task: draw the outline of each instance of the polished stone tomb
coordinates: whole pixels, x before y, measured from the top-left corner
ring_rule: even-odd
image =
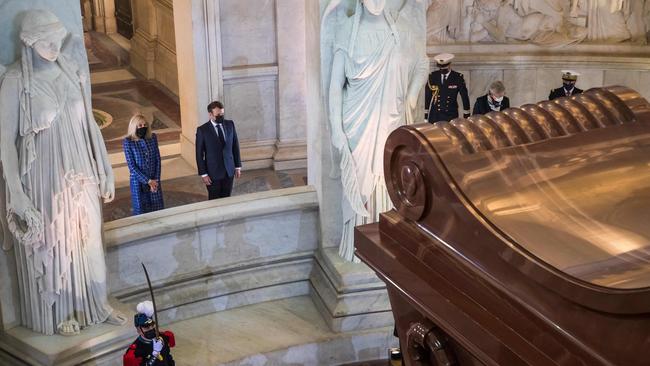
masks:
[[[433,125],[424,124],[401,127],[387,139],[384,164],[387,187],[396,209],[383,214],[378,224],[359,226],[356,232],[357,255],[386,282],[406,365],[647,365],[646,350],[650,344],[650,142],[650,104],[635,91],[622,87],[595,88],[579,95]]]

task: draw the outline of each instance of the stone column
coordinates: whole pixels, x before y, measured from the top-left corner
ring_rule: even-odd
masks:
[[[131,41],[130,62],[132,67],[146,78],[151,79],[155,78],[155,57],[157,37],[156,10],[154,0],[139,0],[133,2],[133,22],[134,32]]]
[[[82,16],[83,31],[85,32],[93,30],[92,23],[93,19],[92,12],[92,5],[89,0],[82,0],[81,4]]]
[[[156,0],[154,4],[155,8],[156,27],[156,39],[154,63],[154,78],[174,94],[178,95],[177,59],[176,52],[173,13],[173,4],[172,0]]]
[[[93,0],[93,20],[94,30],[98,32],[109,34],[116,33],[117,28],[115,14],[115,5],[114,0]]]
[[[176,52],[183,62],[178,62],[178,76],[182,126],[180,141],[181,145],[181,154],[184,160],[195,167],[195,134],[197,126],[207,120],[207,113],[205,108],[210,101],[219,99],[223,101],[223,83],[221,41],[219,0],[173,0],[175,33],[176,41]]]
[[[302,0],[276,0],[277,32],[278,82],[278,140],[276,145],[277,149],[273,158],[274,169],[278,170],[287,169],[303,168],[307,167],[307,146],[306,142],[307,124],[307,107],[306,96],[307,92],[306,37],[306,2]]]

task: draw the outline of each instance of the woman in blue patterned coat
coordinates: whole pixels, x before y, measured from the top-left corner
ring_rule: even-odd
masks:
[[[136,114],[131,118],[128,128],[128,135],[123,141],[123,147],[130,174],[130,186],[132,202],[133,215],[156,211],[164,208],[162,192],[160,183],[161,165],[161,161],[157,139],[156,135],[152,133],[150,124],[142,114]]]

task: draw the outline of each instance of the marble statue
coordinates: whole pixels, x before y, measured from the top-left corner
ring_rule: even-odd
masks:
[[[650,2],[643,0],[637,0],[635,1],[629,1],[626,10],[627,27],[631,36],[631,42],[638,44],[647,44],[647,31],[648,31],[646,19],[647,19]]]
[[[451,43],[460,38],[460,33],[462,29],[463,22],[462,1],[452,0],[432,0],[427,10],[427,41],[434,44],[440,44]]]
[[[586,8],[587,14],[587,40],[592,41],[606,43],[614,43],[624,41],[630,39],[631,35],[627,27],[623,11],[624,0],[587,0]]]
[[[526,16],[533,13],[540,13],[550,17],[559,19],[563,17],[564,7],[567,0],[513,0],[512,4],[517,13],[521,16]]]
[[[1,178],[3,173],[2,165],[0,161],[0,237],[1,245],[3,250],[9,250],[13,243],[13,238],[9,230],[6,220],[1,218],[6,217],[6,208],[5,199],[6,195],[5,184],[4,179]],[[0,79],[1,81],[6,69],[1,63],[0,66]]]
[[[563,21],[561,14],[562,8],[556,9],[549,4],[545,7],[536,7],[529,3],[525,4],[520,1],[518,10],[514,5],[507,2],[502,3],[498,10],[496,19],[494,23],[487,22],[484,26],[492,38],[501,43],[505,43],[510,40],[521,41],[527,41],[531,43],[546,46],[561,46],[581,42],[585,38],[587,33],[586,29]],[[537,11],[541,9],[545,13]]]
[[[431,0],[427,12],[427,44],[500,43],[531,43],[543,46],[554,47],[583,42],[606,44],[628,41],[638,44],[647,44],[650,24],[650,7],[645,0],[464,0],[460,1],[438,0]]]
[[[58,333],[66,335],[78,333],[79,329],[102,322],[122,324],[126,318],[113,310],[107,299],[106,268],[102,243],[102,222],[100,197],[107,201],[112,200],[115,188],[112,170],[101,134],[93,117],[90,101],[90,87],[87,73],[71,56],[74,50],[84,46],[81,39],[69,34],[57,17],[47,10],[29,10],[23,19],[20,32],[21,49],[20,60],[8,67],[0,82],[0,155],[5,183],[6,226],[13,235],[21,309],[21,324],[33,330],[48,335]],[[7,250],[10,243],[2,242]]]
[[[332,145],[340,154],[340,165],[343,188],[343,230],[339,253],[345,260],[354,261],[353,231],[355,226],[377,221],[379,213],[393,208],[386,190],[383,173],[383,155],[384,145],[389,133],[403,124],[423,120],[416,110],[419,94],[428,74],[428,62],[425,49],[425,0],[410,0],[388,3],[384,0],[360,0],[354,2],[354,12],[350,14],[343,1],[333,0],[326,6],[323,16],[321,33],[324,37],[321,42],[323,62],[325,95],[327,96]],[[333,39],[327,36],[336,33]]]
[[[496,19],[502,2],[501,0],[475,0],[471,13],[472,19],[470,29],[469,43],[484,42],[493,42],[495,41],[488,31],[489,25],[496,23]]]

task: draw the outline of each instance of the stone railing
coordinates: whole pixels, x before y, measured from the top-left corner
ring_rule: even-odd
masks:
[[[141,263],[147,266],[155,293],[162,322],[169,322],[260,302],[308,294],[314,254],[318,247],[318,205],[316,192],[312,187],[307,186],[251,194],[192,204],[105,223],[105,239],[109,292],[119,301],[131,304],[147,299],[149,295]]]

